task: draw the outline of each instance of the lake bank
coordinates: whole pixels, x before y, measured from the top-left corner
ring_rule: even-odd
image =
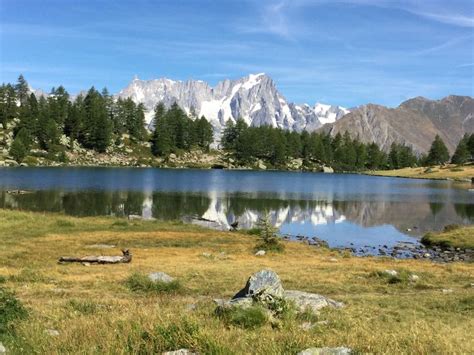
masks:
[[[474,179],[474,164],[460,166],[449,164],[448,165],[428,167],[404,168],[402,169],[390,170],[368,171],[364,174],[370,175],[391,177],[438,180],[452,180],[462,182],[471,183],[473,177]]]
[[[0,239],[0,272],[4,281],[1,285],[16,292],[17,296],[28,309],[29,319],[14,322],[13,331],[2,337],[3,344],[14,353],[35,351],[39,353],[70,352],[92,353],[98,349],[105,353],[120,352],[124,349],[160,352],[185,347],[204,353],[212,347],[216,353],[294,353],[312,346],[346,346],[360,352],[435,353],[471,352],[474,346],[470,333],[473,325],[473,265],[467,263],[435,264],[425,260],[397,260],[386,258],[358,258],[323,248],[316,248],[300,243],[286,242],[285,252],[258,257],[254,255],[255,237],[236,233],[207,230],[195,226],[172,223],[137,221],[128,222],[118,218],[76,218],[53,214],[28,213],[0,210]],[[278,273],[288,288],[318,293],[345,303],[345,308],[323,310],[310,330],[302,330],[302,319],[286,319],[281,329],[275,329],[266,324],[253,330],[226,324],[214,315],[215,305],[211,299],[231,297],[252,273],[268,267]],[[145,273],[163,271],[180,280],[184,291],[177,294],[136,294],[127,288],[125,281],[133,272]],[[109,265],[57,265],[58,256],[67,255],[120,254],[119,248],[129,248],[134,255],[131,264]],[[403,275],[407,273],[418,275],[416,282],[403,278],[394,283],[379,274],[385,270],[395,270]],[[100,249],[102,245],[114,245],[109,249]],[[168,330],[168,337],[162,339],[164,329]],[[195,331],[187,332],[190,323]]]

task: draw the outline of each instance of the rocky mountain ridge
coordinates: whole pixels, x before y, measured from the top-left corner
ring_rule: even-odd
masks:
[[[135,77],[129,85],[118,93],[117,97],[126,98],[130,97],[137,103],[143,103],[147,109],[147,122],[152,122],[153,110],[157,103],[162,102],[168,107],[175,102],[189,114],[197,116],[205,116],[212,124],[216,131],[221,131],[228,119],[235,121],[239,118],[243,119],[250,125],[254,126],[269,125],[280,128],[298,131],[306,130],[311,132],[324,124],[334,122],[349,112],[344,107],[327,105],[317,103],[312,107],[306,104],[300,105],[289,103],[277,89],[273,80],[267,74],[253,74],[237,80],[225,80],[220,82],[214,87],[209,86],[206,82],[199,80],[176,81],[165,78],[145,81]]]
[[[438,100],[430,100],[422,97],[418,97],[405,101],[395,108],[389,108],[379,105],[372,104],[362,105],[332,124],[325,125],[320,130],[334,135],[348,131],[353,137],[358,137],[362,141],[368,143],[375,142],[386,151],[390,150],[390,145],[394,142],[410,146],[417,154],[422,154],[428,151],[435,136],[439,135],[446,144],[451,153],[453,153],[459,141],[465,133],[474,133],[474,98],[467,96],[458,96],[452,95]]]

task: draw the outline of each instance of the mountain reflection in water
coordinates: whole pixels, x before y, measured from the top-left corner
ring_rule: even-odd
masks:
[[[409,204],[399,201],[334,201],[274,198],[265,193],[232,193],[224,195],[213,192],[204,193],[190,192],[93,191],[76,191],[40,190],[32,193],[20,195],[10,194],[5,191],[0,191],[0,207],[4,208],[39,211],[59,212],[75,216],[120,216],[139,215],[146,219],[155,218],[161,220],[185,220],[227,230],[233,222],[238,221],[240,229],[249,229],[255,226],[260,216],[266,213],[270,215],[272,223],[279,228],[281,233],[293,236],[300,235],[311,237],[315,236],[327,240],[331,246],[345,247],[350,245],[357,246],[374,246],[382,244],[392,245],[404,241],[413,241],[412,237],[420,236],[431,230],[440,230],[447,224],[457,223],[462,224],[471,223],[474,218],[474,205],[465,203],[452,203],[413,201]],[[197,222],[198,218],[214,222],[213,223]]]

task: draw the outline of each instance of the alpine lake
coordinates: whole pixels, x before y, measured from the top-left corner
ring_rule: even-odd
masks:
[[[474,194],[464,186],[452,181],[392,178],[352,174],[335,174],[269,171],[132,168],[0,168],[0,208],[45,212],[55,212],[75,216],[120,216],[127,218],[178,220],[224,230],[255,228],[261,216],[267,214],[283,238],[305,241],[310,244],[326,243],[331,247],[348,249],[356,255],[392,255],[398,257],[410,257],[414,249],[420,247],[419,240],[426,232],[442,230],[448,224],[472,224],[474,220]]]

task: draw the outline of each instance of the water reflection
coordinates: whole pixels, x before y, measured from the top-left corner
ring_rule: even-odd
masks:
[[[450,203],[414,201],[408,204],[398,201],[338,201],[273,198],[264,193],[231,193],[224,196],[215,192],[202,193],[188,192],[92,191],[75,191],[42,190],[22,195],[9,194],[5,191],[0,191],[0,207],[13,209],[58,212],[76,216],[96,216],[101,215],[120,216],[139,215],[145,218],[154,218],[162,220],[187,220],[228,230],[231,223],[238,221],[240,228],[253,228],[262,214],[269,213],[272,221],[283,234],[294,235],[316,236],[328,240],[331,246],[364,245],[373,245],[383,243],[388,244],[404,241],[410,241],[410,237],[423,235],[426,231],[442,229],[444,225],[453,223],[464,224],[472,223],[474,219],[474,205],[465,203]]]

